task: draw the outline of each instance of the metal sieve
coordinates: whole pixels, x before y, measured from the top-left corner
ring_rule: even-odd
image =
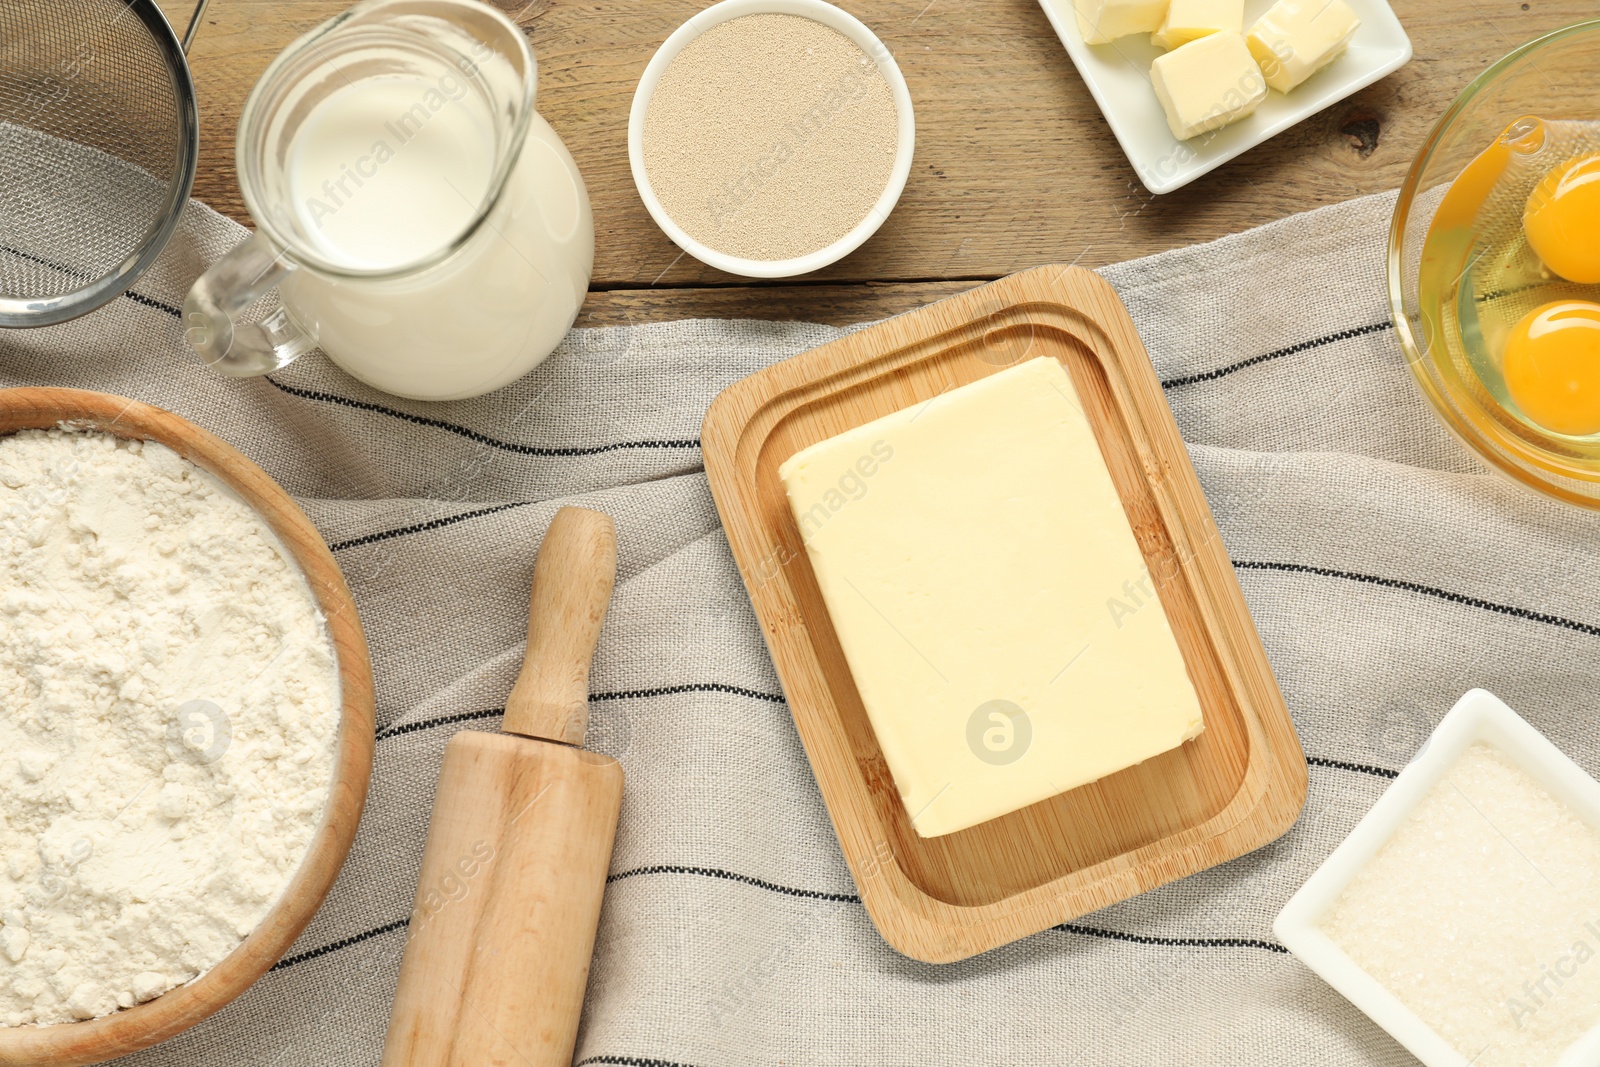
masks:
[[[154,0],[3,0],[0,4],[0,327],[32,327],[58,323],[91,311],[123,293],[157,257],[176,228],[194,181],[198,149],[198,112],[185,53],[206,4],[199,2],[182,45]]]

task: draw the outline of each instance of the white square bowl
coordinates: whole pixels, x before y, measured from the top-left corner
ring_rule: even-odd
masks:
[[[1469,746],[1481,743],[1491,747],[1520,769],[1591,828],[1600,833],[1600,784],[1492,693],[1476,688],[1465,695],[1447,714],[1416,756],[1362,820],[1284,907],[1274,923],[1274,933],[1294,955],[1383,1028],[1428,1067],[1469,1067],[1470,1061],[1356,963],[1321,930],[1320,923],[1354,877],[1390,839],[1396,831]],[[1600,1028],[1599,1024],[1572,1045],[1552,1067],[1590,1067],[1600,1063]]]
[[[1273,90],[1253,114],[1230,126],[1182,142],[1173,137],[1148,75],[1152,61],[1163,52],[1143,34],[1128,35],[1103,46],[1085,44],[1074,13],[1073,0],[1039,0],[1045,12],[1143,184],[1155,195],[1173,191],[1330,105],[1362,89],[1404,65],[1412,56],[1411,42],[1386,0],[1347,0],[1362,22],[1346,52],[1287,95]],[[1245,30],[1271,6],[1273,0],[1245,0]]]

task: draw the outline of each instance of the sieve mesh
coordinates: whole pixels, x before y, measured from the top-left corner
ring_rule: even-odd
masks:
[[[152,0],[3,0],[0,4],[0,253],[0,301],[52,301],[61,312],[43,321],[55,321],[88,310],[126,288],[164,243],[187,196],[194,172],[196,129],[191,82],[175,38]]]

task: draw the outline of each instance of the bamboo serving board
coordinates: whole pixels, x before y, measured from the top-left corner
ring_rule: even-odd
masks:
[[[701,437],[711,489],[832,821],[866,909],[885,939],[903,954],[929,963],[960,960],[1249,852],[1286,832],[1303,806],[1307,787],[1306,761],[1195,473],[1142,343],[1113,289],[1092,272],[1072,267],[1039,267],[901,316],[755,373],[724,391],[708,410]],[[848,668],[778,477],[779,464],[806,446],[1040,355],[1060,360],[1074,380],[1204,708],[1206,730],[1192,742],[1116,774],[955,834],[922,839],[910,824]]]

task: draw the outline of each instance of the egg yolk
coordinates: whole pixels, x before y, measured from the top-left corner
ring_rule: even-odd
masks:
[[[1547,303],[1524,316],[1511,331],[1504,350],[1502,372],[1509,394],[1527,417],[1547,429],[1564,434],[1582,436],[1600,433],[1600,304],[1576,299]]]
[[[1600,153],[1573,160],[1549,172],[1531,192],[1524,214],[1524,232],[1531,247],[1548,269],[1568,281],[1587,284],[1600,283]]]

